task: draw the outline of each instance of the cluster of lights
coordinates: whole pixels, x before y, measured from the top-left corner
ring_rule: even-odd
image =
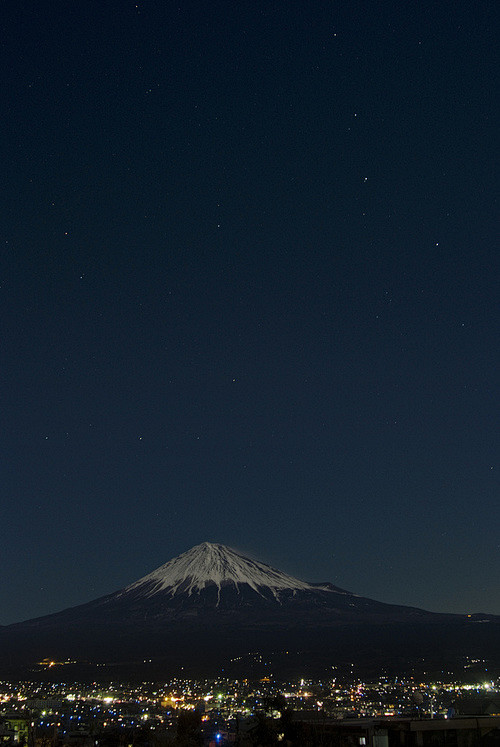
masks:
[[[176,712],[183,710],[197,711],[203,728],[217,744],[226,744],[230,722],[251,717],[257,711],[266,710],[270,717],[277,719],[281,716],[280,710],[268,706],[278,694],[285,699],[286,706],[300,713],[301,709],[318,711],[329,717],[388,717],[409,715],[418,707],[419,713],[446,718],[446,703],[453,697],[459,699],[461,694],[499,692],[500,683],[491,680],[473,684],[463,684],[453,681],[416,682],[413,678],[390,680],[383,676],[376,682],[366,682],[353,678],[343,684],[335,677],[319,682],[304,678],[294,682],[278,683],[268,676],[252,684],[248,679],[234,680],[223,677],[214,680],[192,681],[185,679],[176,679],[161,685],[147,682],[133,688],[110,684],[105,691],[95,682],[88,686],[60,684],[0,683],[0,709],[17,708],[19,715],[36,728],[58,728],[62,737],[71,728],[89,728],[89,724],[94,723],[93,731],[115,728],[132,729],[142,726],[151,729],[174,729]],[[40,705],[37,719],[31,721],[34,698]]]

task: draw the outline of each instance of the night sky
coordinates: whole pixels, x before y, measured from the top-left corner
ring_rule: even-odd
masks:
[[[118,0],[6,2],[1,8],[1,216],[0,331],[2,536],[0,555],[0,624],[57,611],[117,590],[201,541],[225,543],[305,580],[326,581],[376,599],[440,611],[500,613],[499,454],[499,287],[496,75],[499,7],[495,1],[413,2],[210,0]]]

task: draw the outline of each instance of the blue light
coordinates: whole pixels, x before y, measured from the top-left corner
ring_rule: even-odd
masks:
[[[220,742],[222,738],[222,737],[221,733],[217,733],[215,736],[217,742]]]

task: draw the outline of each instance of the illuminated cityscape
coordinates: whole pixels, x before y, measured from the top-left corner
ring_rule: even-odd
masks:
[[[348,744],[355,728],[357,735],[366,730],[367,737],[358,735],[356,744],[363,746],[378,729],[402,728],[435,731],[465,730],[472,715],[492,739],[498,739],[500,723],[500,679],[479,681],[443,679],[434,681],[421,681],[413,677],[381,677],[375,681],[364,681],[358,678],[318,680],[302,678],[281,683],[268,676],[259,680],[218,678],[201,680],[173,679],[163,683],[143,682],[139,684],[107,683],[0,682],[0,740],[2,744],[47,747],[58,745],[78,745],[85,747],[100,745],[151,745],[155,747],[189,744],[211,745],[224,744],[256,745],[261,744],[334,744],[335,735]]]

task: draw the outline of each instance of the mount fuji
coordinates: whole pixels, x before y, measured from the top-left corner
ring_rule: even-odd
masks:
[[[94,667],[100,667],[100,675],[159,676],[178,671],[197,673],[228,671],[247,673],[252,662],[258,661],[278,671],[324,670],[348,661],[366,667],[414,666],[415,661],[458,662],[464,657],[479,656],[500,662],[500,618],[492,615],[454,615],[433,613],[410,607],[387,604],[356,595],[331,584],[304,582],[223,545],[205,542],[176,557],[125,588],[88,603],[50,615],[7,626],[0,630],[0,672],[28,671],[43,660],[76,662],[94,672]]]

